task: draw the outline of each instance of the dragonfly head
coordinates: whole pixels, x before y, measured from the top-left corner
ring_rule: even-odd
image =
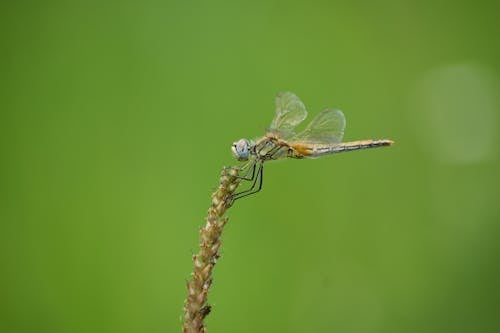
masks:
[[[240,139],[240,140],[233,143],[231,148],[233,155],[237,160],[242,161],[247,161],[249,157],[250,151],[250,144],[249,140],[245,139]]]

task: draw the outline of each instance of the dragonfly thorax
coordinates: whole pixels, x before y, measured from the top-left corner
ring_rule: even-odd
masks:
[[[234,157],[238,160],[241,161],[247,161],[249,158],[251,148],[251,144],[252,145],[250,141],[246,139],[241,139],[233,143],[231,149]]]

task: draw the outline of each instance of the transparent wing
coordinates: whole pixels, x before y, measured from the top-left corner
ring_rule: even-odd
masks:
[[[324,143],[328,144],[341,143],[343,136],[346,122],[343,114],[340,110],[334,109],[326,109],[319,113],[308,125],[305,130],[290,138],[290,141],[309,143]]]
[[[305,119],[307,115],[306,109],[304,105],[297,96],[290,92],[280,92],[276,97],[276,113],[270,127],[270,131],[281,133],[291,133],[295,127]]]

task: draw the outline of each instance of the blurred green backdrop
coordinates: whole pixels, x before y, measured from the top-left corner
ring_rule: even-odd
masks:
[[[215,270],[215,284],[208,300],[215,306],[208,320],[208,332],[491,332],[500,330],[500,285],[499,122],[500,25],[498,1],[412,1],[147,1],[3,1],[0,5],[0,189],[0,332],[180,332],[185,283],[192,268],[191,255],[197,251],[198,235],[222,166],[234,164],[229,147],[235,139],[260,136],[273,117],[275,93],[284,89],[297,93],[313,115],[326,107],[340,107],[348,118],[345,139],[390,138],[397,142],[393,147],[309,160],[268,163],[263,192],[239,202],[229,210],[230,221],[224,234],[223,256]]]

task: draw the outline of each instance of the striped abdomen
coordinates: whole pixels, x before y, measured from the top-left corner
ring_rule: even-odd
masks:
[[[289,156],[293,158],[314,157],[349,151],[393,145],[393,140],[381,139],[383,140],[363,140],[329,145],[319,144],[291,143],[290,146],[293,151]]]

